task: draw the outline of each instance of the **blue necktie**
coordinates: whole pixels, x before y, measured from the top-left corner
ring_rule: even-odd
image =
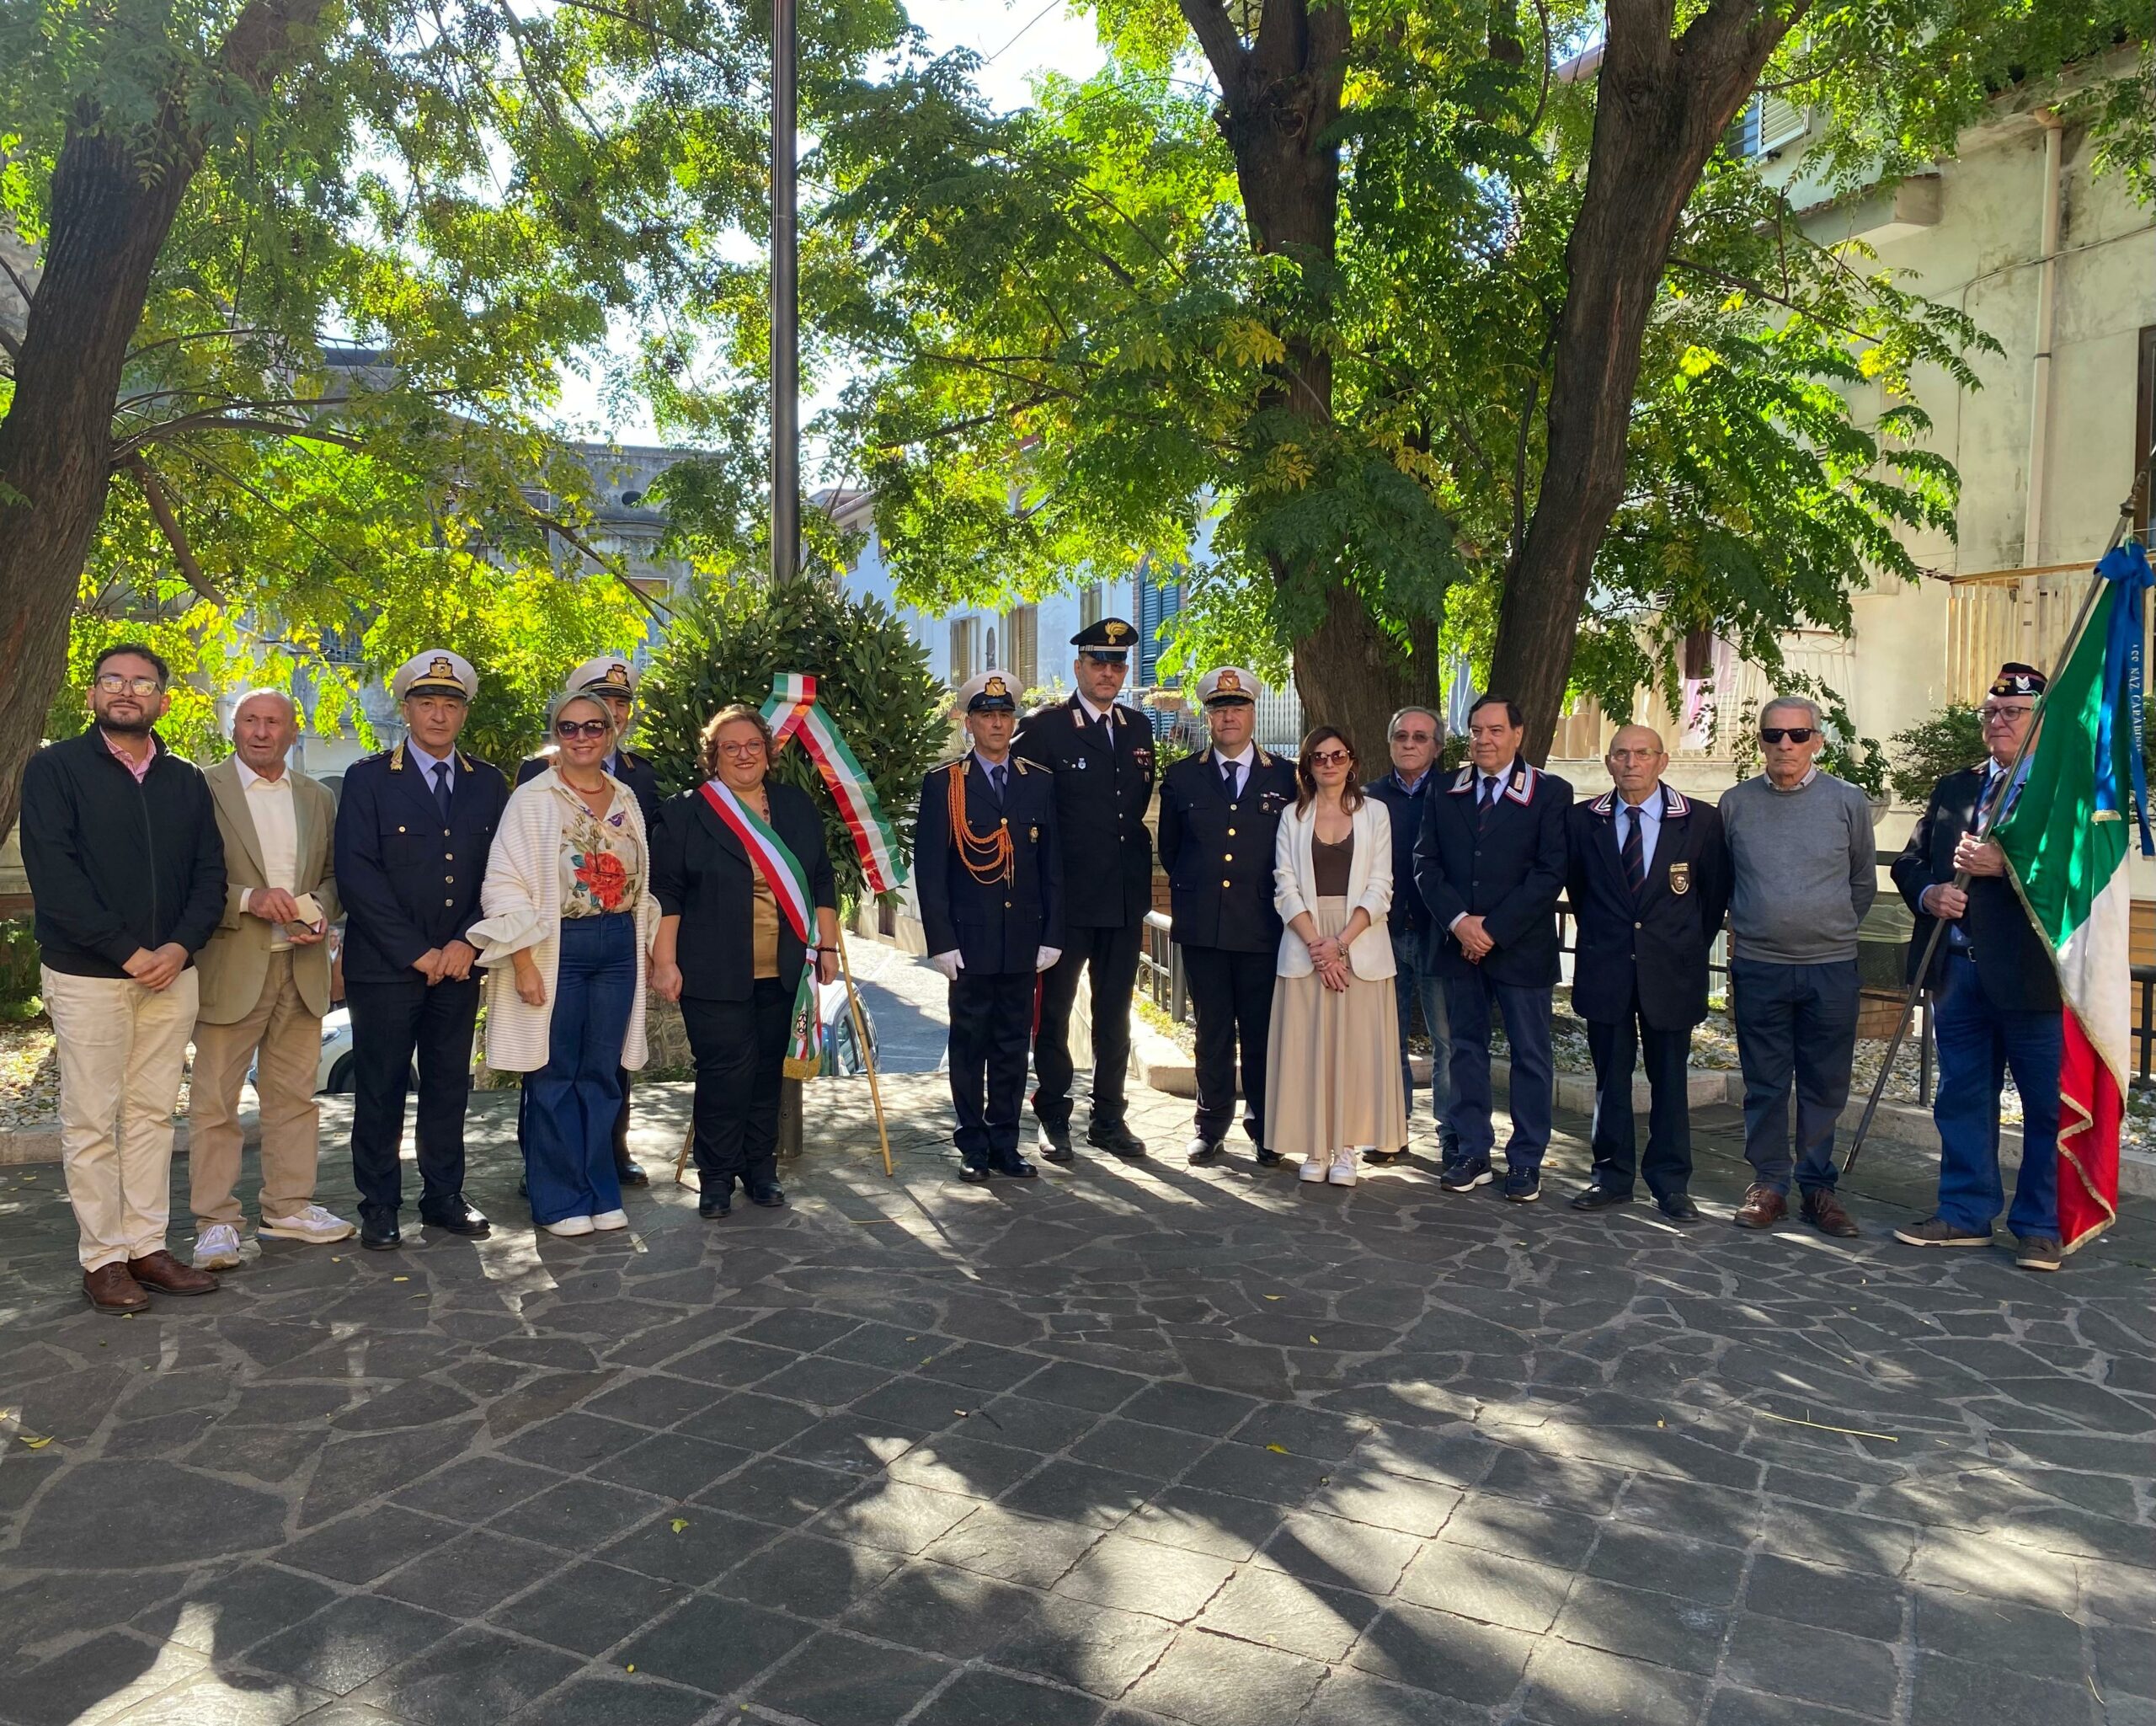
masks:
[[[435,778],[435,795],[446,826],[451,820],[451,796],[449,777],[450,767],[447,762],[435,762],[433,768]]]
[[[1239,794],[1239,772],[1241,762],[1229,761],[1223,764],[1223,778],[1226,798],[1232,804],[1235,802]]]

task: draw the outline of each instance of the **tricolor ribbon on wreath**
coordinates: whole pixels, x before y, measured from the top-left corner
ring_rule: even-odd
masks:
[[[808,674],[782,674],[775,677],[771,695],[760,710],[776,751],[791,737],[798,738],[815,763],[838,808],[859,853],[868,890],[878,895],[895,890],[906,878],[902,851],[867,775],[817,700],[817,678]]]
[[[792,1008],[791,1029],[782,1068],[787,1077],[804,1078],[814,1076],[820,1067],[821,1017],[818,978],[814,908],[807,871],[777,833],[716,778],[700,788],[704,799],[742,846],[770,890],[782,916],[804,948],[805,964]]]

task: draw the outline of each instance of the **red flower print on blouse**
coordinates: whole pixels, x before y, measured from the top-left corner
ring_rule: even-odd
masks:
[[[620,905],[627,887],[627,871],[621,860],[611,852],[588,853],[575,869],[575,879],[584,885],[603,909],[611,911]]]

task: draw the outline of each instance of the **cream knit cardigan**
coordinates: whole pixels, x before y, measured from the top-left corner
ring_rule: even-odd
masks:
[[[483,920],[473,927],[471,938],[481,948],[478,964],[486,970],[487,1064],[498,1071],[533,1071],[546,1066],[549,1056],[551,1016],[557,991],[560,942],[563,816],[557,788],[567,788],[552,767],[513,790],[494,838],[482,894]],[[650,883],[650,847],[639,806],[628,788],[609,776],[616,808],[626,807],[629,826],[643,847],[644,863],[635,905],[637,976],[621,1065],[639,1070],[646,1063],[645,1006],[648,951],[660,914]],[[512,955],[529,949],[545,983],[546,1002],[535,1008],[516,993]]]

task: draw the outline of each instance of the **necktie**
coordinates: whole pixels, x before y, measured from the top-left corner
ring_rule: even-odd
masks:
[[[1628,820],[1627,830],[1622,843],[1621,856],[1627,881],[1633,895],[1636,899],[1646,882],[1646,868],[1641,810],[1636,806],[1628,806],[1625,811]]]
[[[1236,801],[1239,793],[1239,779],[1240,762],[1228,761],[1223,763],[1223,780],[1226,798],[1231,804]]]
[[[451,797],[449,778],[450,767],[447,762],[435,762],[433,767],[435,779],[434,789],[436,800],[446,824],[451,820]]]
[[[1004,801],[1003,783],[1005,769],[1001,764],[990,766],[989,775],[992,795],[1000,806]]]
[[[1477,806],[1478,818],[1477,821],[1478,831],[1485,828],[1496,800],[1498,781],[1495,776],[1483,776]]]

